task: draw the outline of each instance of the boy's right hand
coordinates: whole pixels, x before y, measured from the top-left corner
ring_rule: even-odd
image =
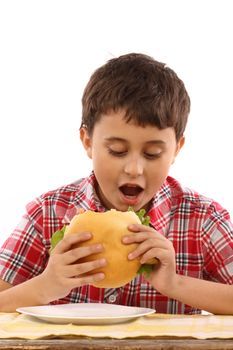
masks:
[[[103,249],[102,245],[98,244],[99,245],[94,244],[86,247],[78,247],[78,243],[86,241],[92,237],[92,233],[84,232],[85,233],[74,234],[65,236],[57,245],[53,250],[48,262],[48,264],[46,268],[39,278],[45,287],[43,291],[44,297],[43,303],[47,303],[65,297],[74,288],[93,283],[101,280],[105,277],[104,273],[94,273],[95,269],[106,265],[106,259],[95,260],[90,262],[79,263],[79,259],[102,251]]]

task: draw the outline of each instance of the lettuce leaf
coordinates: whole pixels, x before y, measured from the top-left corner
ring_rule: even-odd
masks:
[[[145,216],[146,212],[146,210],[144,209],[140,209],[139,211],[135,212],[134,209],[132,207],[128,207],[128,211],[132,211],[136,213],[137,217],[138,216],[140,220],[143,225],[148,226],[150,225],[150,218],[149,216]]]
[[[66,225],[65,225],[61,228],[63,229],[58,230],[55,232],[53,234],[51,238],[51,246],[49,252],[50,254],[51,252],[59,242],[63,239],[66,227]]]
[[[146,212],[146,210],[144,209],[140,209],[139,211],[135,212],[134,209],[132,207],[128,207],[128,211],[132,211],[136,213],[136,214],[139,218],[142,224],[146,226],[149,226],[150,224],[150,216],[145,216]],[[137,272],[139,274],[145,274],[147,278],[149,276],[153,269],[153,265],[151,264],[142,264]]]
[[[137,274],[143,274],[147,277],[149,277],[151,272],[152,272],[153,268],[153,265],[149,264],[142,264],[139,269],[138,268]]]

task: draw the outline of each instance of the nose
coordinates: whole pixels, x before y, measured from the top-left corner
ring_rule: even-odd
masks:
[[[139,158],[134,158],[130,159],[127,159],[127,160],[124,167],[124,172],[131,177],[135,177],[139,176],[143,174],[144,168],[143,161]]]

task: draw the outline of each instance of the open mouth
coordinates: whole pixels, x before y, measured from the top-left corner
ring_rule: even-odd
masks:
[[[122,192],[124,196],[131,197],[137,197],[143,190],[144,189],[137,185],[125,184],[127,185],[120,186],[120,188],[119,188],[121,192]]]

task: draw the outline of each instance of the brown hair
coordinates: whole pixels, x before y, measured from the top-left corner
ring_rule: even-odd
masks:
[[[152,125],[162,129],[169,127],[173,127],[175,131],[177,141],[181,137],[185,129],[190,109],[190,99],[182,81],[175,72],[164,64],[155,60],[151,57],[143,54],[131,53],[110,60],[93,73],[84,91],[82,99],[82,122],[81,126],[85,126],[90,136],[93,131],[95,123],[99,121],[102,114],[105,114],[112,110],[115,112],[120,109],[125,109],[125,122],[133,121],[141,126]]]

